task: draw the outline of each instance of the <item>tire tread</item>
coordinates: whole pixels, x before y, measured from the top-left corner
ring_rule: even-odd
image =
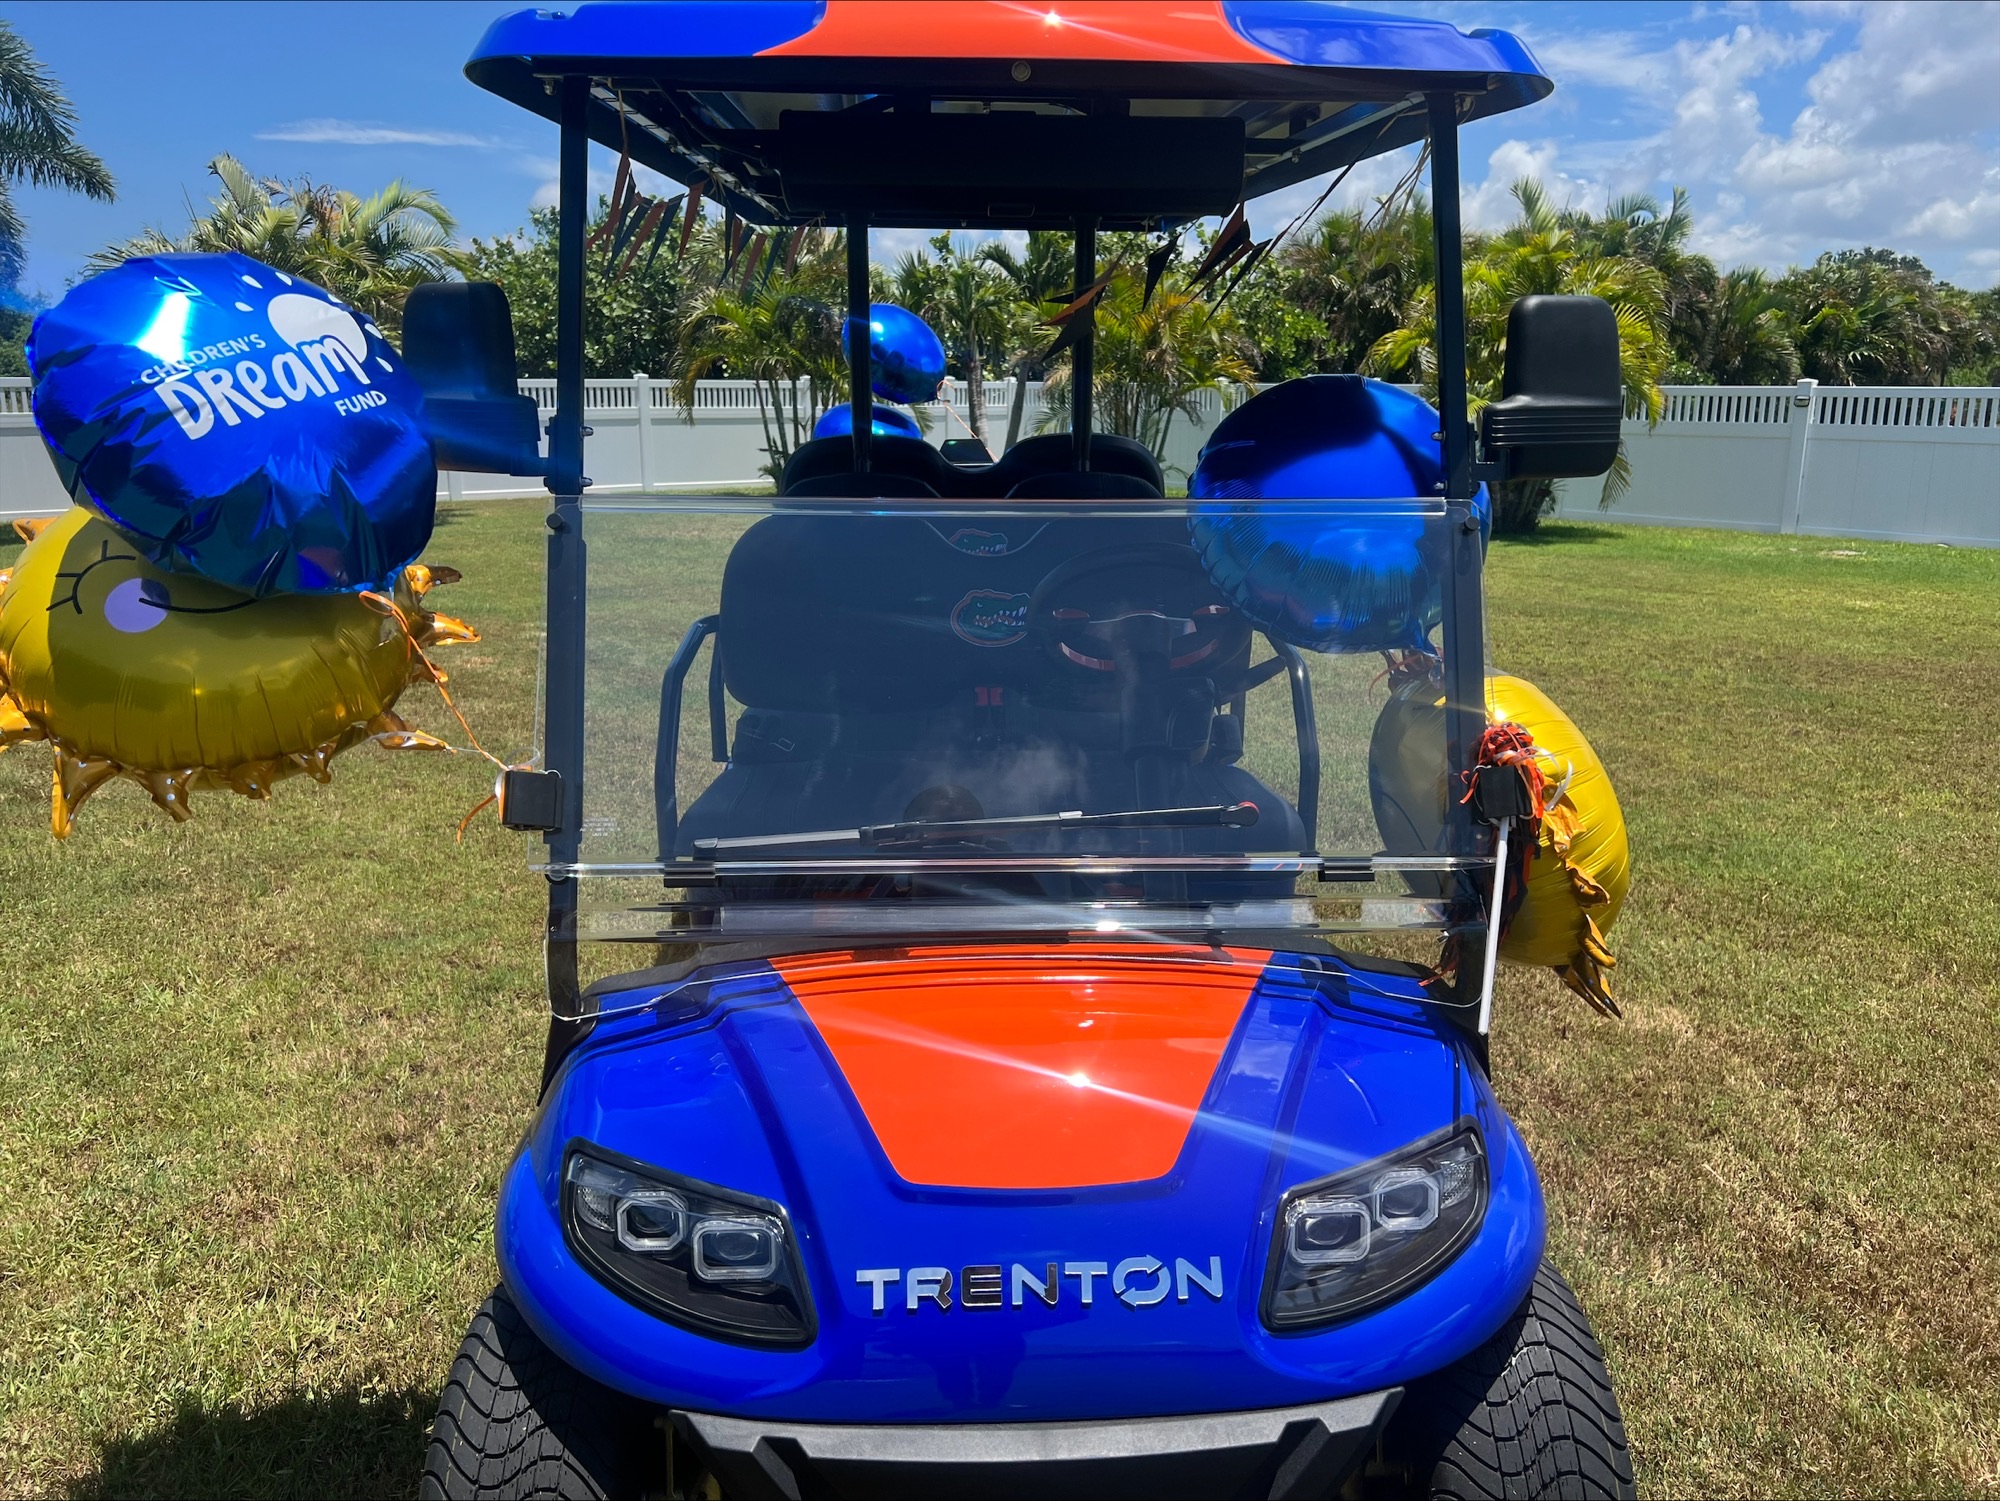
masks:
[[[1485,1501],[1489,1498],[1634,1498],[1636,1491],[1629,1447],[1603,1352],[1573,1291],[1552,1264],[1544,1261],[1520,1310],[1487,1343],[1447,1369],[1411,1386],[1392,1426],[1391,1442],[1410,1466],[1410,1479],[1432,1501]]]
[[[440,1397],[417,1493],[425,1501],[515,1501],[519,1498],[551,1498],[555,1501],[605,1501],[618,1489],[622,1470],[616,1423],[624,1405],[618,1397],[567,1366],[533,1333],[503,1290],[496,1290],[476,1312]]]

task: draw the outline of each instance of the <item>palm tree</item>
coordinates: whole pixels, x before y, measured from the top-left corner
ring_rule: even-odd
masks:
[[[1676,353],[1704,378],[1725,385],[1791,384],[1799,377],[1800,359],[1786,313],[1765,274],[1756,268],[1737,268],[1717,277],[1709,294],[1690,308],[1684,323],[1677,328]]]
[[[1634,259],[1652,267],[1662,278],[1670,345],[1681,355],[1683,364],[1699,364],[1686,356],[1704,340],[1702,321],[1710,313],[1721,282],[1715,263],[1687,248],[1694,224],[1689,190],[1677,186],[1665,211],[1651,194],[1629,194],[1610,199],[1601,217],[1566,209],[1559,216],[1563,225],[1573,231],[1583,252],[1590,257]]]
[[[1512,187],[1520,212],[1515,222],[1485,244],[1465,266],[1466,340],[1469,407],[1474,413],[1498,396],[1504,363],[1506,320],[1514,301],[1531,294],[1593,295],[1611,303],[1617,318],[1626,409],[1657,422],[1665,401],[1659,387],[1669,365],[1665,280],[1654,267],[1635,257],[1589,255],[1539,182],[1524,178]],[[1435,287],[1427,286],[1417,295],[1402,326],[1383,336],[1370,351],[1364,367],[1386,372],[1417,368],[1427,395],[1435,400]],[[1495,508],[1496,527],[1530,531],[1554,497],[1548,481],[1500,485]],[[1612,506],[1629,484],[1630,466],[1622,448],[1604,483],[1599,504]]]
[[[115,183],[103,161],[75,141],[76,113],[61,88],[8,21],[0,20],[0,288],[12,288],[25,266],[25,224],[12,201],[11,184],[61,187],[107,203],[115,198]]]
[[[956,248],[947,233],[930,240],[936,259],[920,252],[902,257],[893,275],[899,301],[937,328],[948,354],[964,370],[972,434],[991,452],[984,410],[984,378],[988,356],[1000,356],[1005,347],[1012,312],[1007,283],[985,258]]]
[[[977,252],[978,258],[997,269],[1012,292],[1015,304],[1008,338],[1014,353],[1009,366],[1014,385],[1004,448],[1011,448],[1020,438],[1028,383],[1048,374],[1041,356],[1051,339],[1040,321],[1060,307],[1073,287],[1073,246],[1070,237],[1054,231],[1029,230],[1024,254],[1018,256],[1003,242],[988,243]]]
[[[1123,268],[1115,272],[1097,309],[1092,399],[1101,430],[1136,439],[1157,454],[1163,453],[1175,415],[1199,421],[1201,397],[1212,392],[1231,407],[1257,375],[1250,348],[1238,332],[1226,308],[1216,309],[1170,271],[1143,306],[1143,278]],[[1060,397],[1072,375],[1067,364],[1047,378],[1048,426],[1061,428],[1069,407]]]
[[[1278,253],[1281,269],[1292,274],[1292,296],[1298,305],[1316,317],[1324,330],[1312,362],[1321,371],[1343,373],[1355,370],[1379,338],[1401,324],[1403,311],[1418,289],[1434,279],[1432,224],[1428,206],[1413,197],[1379,205],[1372,215],[1356,209],[1330,211]]]
[[[759,409],[769,457],[766,469],[774,478],[844,387],[847,376],[836,307],[843,297],[844,235],[816,228],[799,230],[798,253],[787,269],[777,270],[753,290],[732,278],[692,294],[680,328],[675,395],[691,423],[697,381],[714,376],[753,380],[764,387]]]
[[[368,199],[303,178],[291,183],[253,176],[238,160],[226,154],[215,158],[208,167],[223,189],[203,213],[190,208],[190,227],[178,237],[153,227],[91,256],[90,268],[103,269],[139,255],[236,251],[331,291],[393,332],[399,328],[402,303],[412,286],[450,278],[462,269],[463,257],[451,245],[455,221],[432,192],[395,180]]]
[[[1790,269],[1772,288],[1791,316],[1803,372],[1826,384],[1938,384],[1947,380],[1955,341],[1954,316],[1928,268],[1919,259],[1872,247],[1822,253],[1811,267]]]

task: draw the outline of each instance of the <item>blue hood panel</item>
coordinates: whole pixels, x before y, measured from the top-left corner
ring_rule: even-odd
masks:
[[[920,1187],[899,1180],[805,1011],[773,970],[759,962],[722,966],[682,994],[706,991],[704,1013],[649,1011],[604,1020],[563,1071],[503,1185],[497,1241],[505,1282],[538,1332],[570,1362],[613,1387],[665,1404],[749,1417],[840,1422],[1056,1420],[1255,1409],[1380,1389],[1439,1368],[1482,1342],[1521,1302],[1541,1255],[1544,1230],[1540,1189],[1523,1145],[1455,1032],[1426,1006],[1415,983],[1302,956],[1274,955],[1255,986],[1171,1174],[1148,1182],[1058,1191]],[[800,1352],[744,1348],[691,1333],[640,1311],[582,1269],[565,1245],[556,1210],[563,1151],[579,1139],[680,1174],[784,1203],[799,1237],[820,1324],[816,1342]],[[1258,1317],[1277,1201],[1287,1188],[1384,1155],[1470,1116],[1483,1130],[1492,1173],[1490,1209],[1477,1236],[1442,1273],[1395,1304],[1321,1333],[1274,1336]],[[1127,1307],[1100,1276],[1085,1307],[1079,1278],[1065,1277],[1058,1306],[906,1307],[904,1282],[888,1283],[880,1313],[862,1269],[1099,1262],[1143,1257],[1223,1275],[1219,1300],[1183,1276],[1176,1294],[1149,1306]]]

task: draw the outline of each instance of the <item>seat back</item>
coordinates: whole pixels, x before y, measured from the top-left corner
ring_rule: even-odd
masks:
[[[896,473],[871,470],[866,473],[842,472],[821,474],[800,481],[785,492],[787,497],[804,498],[924,498],[937,496],[937,491],[919,479]]]
[[[983,493],[1005,497],[1030,476],[1074,472],[1074,447],[1069,433],[1046,433],[1017,441],[983,476],[988,488]],[[1157,495],[1164,492],[1164,478],[1159,462],[1149,449],[1135,440],[1113,434],[1093,433],[1090,441],[1089,472],[1122,474],[1146,481]]]
[[[800,486],[834,477],[853,474],[853,441],[850,435],[809,440],[796,449],[784,467],[778,488],[779,494],[864,495],[911,493],[951,496],[979,493],[965,488],[962,474],[926,441],[910,437],[874,435],[870,445],[870,475],[896,475],[919,482],[928,488],[917,492],[815,488],[807,491]]]
[[[1068,433],[1052,433],[1022,439],[992,464],[968,468],[952,462],[926,441],[907,437],[875,435],[870,446],[870,472],[901,475],[927,484],[931,492],[945,498],[998,498],[1017,493],[1017,487],[1031,478],[1074,474],[1072,444]],[[851,490],[801,490],[799,486],[831,476],[853,472],[852,437],[841,436],[809,440],[798,448],[786,464],[778,487],[780,494],[861,494]],[[1153,453],[1135,440],[1108,434],[1092,434],[1089,473],[1126,476],[1144,482],[1156,497],[1164,492],[1163,472]],[[1050,498],[1062,498],[1061,486],[1034,492]],[[1070,491],[1071,497],[1090,498],[1082,492]]]
[[[1092,472],[1058,471],[1030,475],[1007,492],[1011,499],[1159,499],[1163,496],[1159,487],[1137,476],[1114,472]]]
[[[1029,630],[1028,607],[1037,587],[1057,569],[1089,553],[1161,544],[1188,549],[1186,523],[1177,517],[1136,519],[975,517],[960,526],[943,517],[782,514],[760,519],[736,542],[724,570],[720,606],[723,671],[730,694],[750,708],[809,713],[917,712],[973,705],[981,688],[1009,688],[1058,705],[1097,687],[1061,662]]]

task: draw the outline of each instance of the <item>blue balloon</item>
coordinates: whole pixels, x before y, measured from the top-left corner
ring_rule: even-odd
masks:
[[[36,321],[28,346],[34,415],[60,477],[73,498],[116,527],[153,565],[196,574],[251,595],[332,593],[387,586],[430,540],[437,474],[420,421],[423,395],[373,322],[320,289],[238,253],[138,257],[80,283]]]
[[[888,436],[922,438],[922,429],[911,414],[892,407],[872,406],[871,431],[877,436]],[[848,403],[841,403],[829,409],[815,424],[813,438],[821,438],[851,435],[853,428],[852,408]]]
[[[1253,623],[1290,643],[1322,651],[1430,650],[1429,635],[1440,619],[1449,540],[1437,518],[1391,510],[1342,516],[1337,505],[1298,514],[1285,507],[1239,503],[1254,500],[1432,500],[1443,477],[1437,412],[1417,395],[1359,376],[1325,375],[1292,380],[1262,392],[1223,419],[1202,450],[1188,488],[1193,499],[1234,503],[1197,505],[1190,512],[1191,537],[1214,583]],[[1473,499],[1483,532],[1490,530],[1490,505],[1483,485]]]
[[[945,375],[945,352],[939,337],[922,318],[895,304],[870,304],[869,345],[871,390],[886,400],[906,405],[933,401]],[[843,322],[843,349],[851,365],[854,357],[856,339],[851,318]]]

